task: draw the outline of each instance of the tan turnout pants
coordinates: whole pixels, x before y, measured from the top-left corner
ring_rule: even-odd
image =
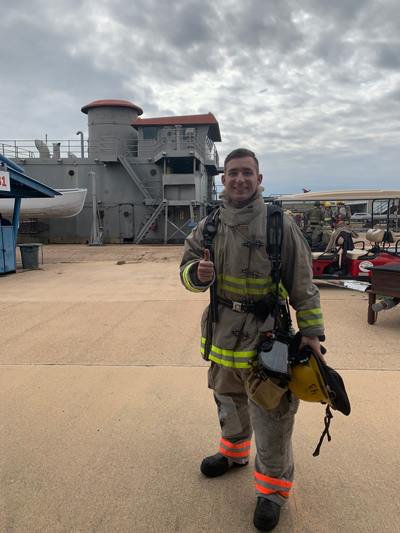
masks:
[[[257,453],[255,459],[254,473],[256,486],[256,496],[271,500],[281,506],[286,503],[294,477],[294,464],[292,446],[292,436],[294,421],[294,417],[299,405],[299,399],[293,395],[285,393],[282,397],[280,404],[275,409],[265,410],[250,400],[247,394],[247,378],[249,374],[249,369],[231,369],[212,362],[208,374],[208,385],[214,392],[214,398],[218,408],[218,413],[221,429],[221,441],[219,451],[230,459],[237,463],[243,464],[248,462],[250,453],[250,441],[254,430]]]

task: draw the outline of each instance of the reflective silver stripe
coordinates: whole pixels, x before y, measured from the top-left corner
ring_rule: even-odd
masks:
[[[229,350],[224,350],[214,346],[215,345],[211,345],[209,359],[219,364],[233,368],[249,368],[250,366],[249,360],[257,354],[257,350],[255,350],[240,352]],[[205,351],[205,347],[206,339],[202,336],[201,343],[201,352],[204,356]]]
[[[190,263],[184,270],[182,274],[182,276],[185,286],[192,292],[198,293],[205,292],[205,290],[209,287],[205,287],[204,289],[198,289],[192,286],[190,282],[188,277],[189,271],[193,263]]]
[[[313,326],[318,325],[322,325],[324,322],[321,308],[317,308],[313,309],[296,312],[296,316],[299,329],[300,328],[304,328]]]
[[[247,278],[243,279],[219,274],[217,277],[217,288],[229,291],[235,294],[266,294],[270,291],[270,287],[273,283],[271,275],[268,279],[254,278]]]
[[[220,448],[228,452],[240,455],[241,456],[249,455],[250,453],[251,447],[251,443],[246,446],[242,447],[238,447],[228,446],[223,442],[221,440],[220,444]]]
[[[275,483],[273,478],[266,476],[264,476],[254,471],[256,485],[257,485],[260,492],[268,493],[273,492],[278,492],[284,496],[288,496],[292,487],[292,483],[277,479]],[[265,491],[262,490],[265,489]]]
[[[217,288],[220,290],[224,290],[232,293],[235,295],[239,294],[244,295],[265,295],[270,293],[275,294],[275,284],[271,275],[266,279],[247,278],[243,279],[219,274],[217,277]],[[286,300],[288,293],[280,282],[280,295]]]
[[[250,368],[250,359],[257,354],[257,350],[247,351],[243,352],[239,352],[230,350],[224,350],[211,345],[211,347],[209,355],[209,359],[219,364],[233,368]]]

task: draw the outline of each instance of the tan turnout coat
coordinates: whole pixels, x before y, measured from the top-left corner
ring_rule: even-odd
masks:
[[[264,300],[273,305],[273,295],[276,288],[271,276],[271,265],[266,252],[266,238],[267,210],[259,187],[254,198],[246,207],[234,208],[224,190],[220,197],[223,202],[220,212],[220,221],[217,234],[213,242],[218,296],[234,301],[252,303]],[[318,288],[312,283],[312,264],[310,250],[298,227],[291,217],[284,213],[281,276],[281,282],[288,295],[290,304],[296,312],[298,328],[303,335],[320,335],[324,334],[323,321]],[[204,311],[201,324],[202,334],[202,356],[230,368],[249,368],[249,359],[256,354],[256,350],[260,340],[273,326],[273,318],[262,320],[253,313],[243,313],[218,305],[219,321],[212,326],[212,339],[207,339],[207,324],[210,319],[209,307]],[[202,232],[206,219],[202,219],[186,239],[184,253],[180,268],[181,281],[186,288],[193,292],[205,292],[213,283],[201,283],[197,277],[197,265],[204,257],[205,244]],[[281,292],[281,296],[286,296],[286,292]]]

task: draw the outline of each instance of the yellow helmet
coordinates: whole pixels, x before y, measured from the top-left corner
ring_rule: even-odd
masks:
[[[324,417],[325,427],[318,444],[312,456],[318,456],[320,452],[320,448],[326,434],[331,441],[329,432],[330,422],[333,415],[330,410],[330,407],[341,412],[347,416],[350,414],[351,408],[343,380],[339,374],[319,359],[309,347],[304,347],[308,349],[308,355],[303,359],[297,359],[297,364],[292,356],[291,374],[292,380],[288,382],[288,389],[301,400],[312,402],[319,402],[327,404],[325,418]]]
[[[308,358],[305,362],[300,362],[291,366],[291,373],[292,381],[288,382],[288,387],[295,396],[304,401],[326,403],[334,409],[340,411],[346,415],[350,414],[350,405],[342,378],[336,371],[325,364],[310,350]]]
[[[325,201],[321,201],[321,204],[326,205],[326,202]]]
[[[292,211],[290,210],[286,210],[286,213],[290,215],[292,214]]]
[[[317,357],[312,353],[309,359],[305,362],[291,367],[292,380],[287,384],[293,394],[303,401],[328,403],[329,405],[333,407],[325,381],[318,364]]]
[[[331,207],[331,204],[329,202],[325,202],[325,207]]]
[[[339,204],[344,204],[344,201],[339,200],[338,199],[336,203]]]

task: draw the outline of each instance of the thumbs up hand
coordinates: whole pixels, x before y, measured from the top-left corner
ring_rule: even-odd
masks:
[[[210,252],[207,248],[204,251],[204,259],[199,262],[197,272],[197,276],[200,282],[204,283],[212,281],[214,273],[214,264],[210,260]]]

